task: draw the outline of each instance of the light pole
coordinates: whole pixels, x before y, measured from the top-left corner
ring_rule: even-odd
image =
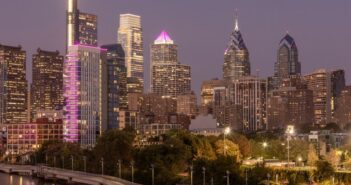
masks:
[[[191,164],[190,169],[190,181],[191,185],[193,185],[193,167]]]
[[[151,164],[152,178],[152,185],[154,185],[154,164]]]
[[[121,178],[121,160],[118,160],[118,165],[117,163],[118,167],[118,170],[119,178]]]
[[[226,151],[227,147],[226,149],[227,145],[226,147],[226,141],[225,143],[226,139],[226,135],[228,135],[229,134],[231,130],[230,131],[230,127],[226,127],[224,130],[223,137],[223,153],[225,157],[226,155]]]
[[[247,168],[245,171],[245,184],[248,185],[248,177]]]
[[[134,184],[134,161],[131,161],[131,165],[132,179],[132,184]]]
[[[48,165],[48,157],[46,153],[45,158],[45,163],[47,167]]]
[[[65,163],[64,156],[62,156],[62,169],[66,168],[65,167]]]
[[[102,156],[101,161],[101,174],[104,175],[104,158]]]
[[[262,144],[263,148],[263,156],[262,154],[263,158],[261,159],[264,160],[264,157],[266,153],[265,150],[266,152],[265,148],[266,149],[268,145],[267,142],[263,142]],[[264,162],[265,161],[263,161],[263,162]]]
[[[71,156],[71,169],[73,172],[74,168],[74,158],[72,154]]]
[[[55,169],[56,165],[56,156],[54,156],[54,165],[53,165]]]
[[[206,185],[206,168],[204,167],[202,167],[203,179],[203,185]]]
[[[293,125],[288,125],[287,128],[286,132],[287,136],[287,143],[288,147],[287,145],[288,149],[287,147],[288,153],[288,169],[290,166],[290,141],[292,136],[295,132],[294,127]]]
[[[83,156],[84,166],[84,171],[86,174],[86,156]]]
[[[230,172],[228,170],[226,171],[227,185],[229,185],[229,178]]]

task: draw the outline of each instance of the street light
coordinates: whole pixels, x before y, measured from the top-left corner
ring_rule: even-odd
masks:
[[[154,185],[154,164],[151,164],[152,178],[152,185]]]
[[[228,170],[226,171],[227,185],[229,185],[229,178],[230,172]]]
[[[301,156],[299,156],[298,159],[299,165],[304,166],[302,164],[302,160],[303,160]]]
[[[118,164],[117,162],[118,168],[119,178],[121,178],[121,160],[118,160]]]
[[[262,144],[264,151],[263,150],[263,155],[262,160],[264,160],[265,150],[266,149],[268,145],[267,142],[263,142]]]
[[[102,156],[101,161],[101,174],[104,175],[104,158]]]
[[[191,184],[189,185],[193,185],[193,167],[191,164],[190,169],[190,180]]]
[[[203,185],[206,185],[206,168],[204,167],[202,167],[203,179]]]
[[[71,156],[71,166],[72,172],[74,169],[74,158],[72,154]]]
[[[228,135],[231,131],[230,127],[226,127],[224,130],[223,139],[223,150],[225,157],[226,155],[226,150],[227,148],[225,140],[226,140],[226,135]]]
[[[83,156],[84,166],[84,171],[86,174],[86,156]]]
[[[132,176],[132,184],[134,184],[134,161],[131,161],[130,166],[131,164]]]
[[[287,145],[288,155],[288,168],[290,165],[290,142],[291,138],[295,133],[294,126],[292,125],[288,125],[286,131],[287,139],[287,143],[288,147]]]

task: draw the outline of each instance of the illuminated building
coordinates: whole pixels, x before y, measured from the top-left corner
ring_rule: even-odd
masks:
[[[249,76],[251,72],[250,66],[249,53],[244,41],[238,25],[238,20],[236,16],[235,22],[235,26],[233,31],[230,37],[230,41],[226,50],[224,54],[223,77],[223,79],[228,81],[231,80],[235,80],[241,77],[245,76]]]
[[[78,142],[81,146],[89,148],[94,146],[97,138],[107,127],[107,95],[106,54],[107,50],[95,47],[79,45],[68,46],[68,51],[67,58],[64,63],[64,96],[65,100],[64,115],[64,139],[68,142]]]
[[[23,123],[27,122],[27,110],[28,106],[27,101],[28,98],[27,93],[26,66],[26,52],[22,50],[21,46],[17,47],[10,46],[0,45],[0,96],[0,124],[19,123]]]
[[[217,79],[214,79],[210,80],[202,82],[201,89],[201,105],[204,106],[211,106],[213,102],[214,90],[215,86],[216,87],[224,86],[224,81]]]
[[[106,60],[107,68],[107,92],[108,96],[107,101],[107,117],[108,129],[118,128],[119,120],[119,111],[123,110],[127,110],[128,107],[127,102],[127,84],[126,69],[124,63],[124,53],[123,49],[120,44],[114,44],[110,45],[105,45],[101,47],[107,50],[107,62]]]
[[[338,108],[336,109],[334,117],[335,117],[335,121],[340,127],[341,128],[345,128],[345,126],[351,123],[351,103],[350,105],[351,99],[351,86],[346,86],[342,92],[341,93],[336,102],[336,104]]]
[[[266,106],[267,94],[267,80],[260,79],[257,77],[251,76],[246,77],[242,77],[238,79],[232,81],[227,87],[227,97],[226,101],[232,104],[241,106],[242,110],[242,124],[241,130],[248,132],[253,132],[267,128],[267,115],[266,111],[267,105]]]
[[[48,141],[63,141],[63,127],[62,120],[59,119],[54,121],[50,121],[46,118],[41,118],[31,123],[21,123],[9,124],[7,127],[8,136],[7,137],[7,151],[10,155],[23,154],[37,150],[43,144]]]
[[[57,51],[53,52],[49,51],[44,51],[39,48],[36,54],[33,55],[32,71],[32,77],[33,81],[31,85],[31,111],[33,117],[37,110],[63,110],[63,65],[64,57]]]
[[[313,91],[307,88],[307,84],[302,80],[300,74],[295,76],[290,76],[290,78],[285,78],[281,83],[278,89],[275,89],[269,92],[267,103],[267,114],[268,125],[269,129],[285,129],[289,125],[293,125],[297,128],[302,128],[305,126],[310,126],[314,123],[313,110]]]
[[[294,75],[300,75],[301,73],[301,63],[299,62],[298,55],[298,51],[297,46],[293,38],[288,34],[286,34],[284,38],[280,41],[279,46],[277,58],[277,62],[275,64],[275,72],[274,77],[273,88],[278,88],[280,84],[284,78],[289,78],[289,76]]]
[[[169,96],[175,98],[183,94],[191,92],[191,67],[189,66],[180,64],[177,57],[177,46],[166,32],[162,31],[161,33],[154,42],[151,46],[151,70],[152,80],[151,78],[152,93],[163,96]]]
[[[77,44],[87,45],[92,46],[96,46],[98,45],[97,40],[97,16],[92,14],[83,13],[79,11],[78,6],[78,0],[68,0],[67,19],[67,47]]]
[[[196,96],[194,92],[192,92],[187,94],[181,95],[180,94],[177,98],[177,113],[179,114],[183,114],[187,115],[192,118],[194,118],[197,114],[197,100]]]
[[[143,34],[141,24],[141,17],[137,15],[129,14],[120,14],[120,22],[118,30],[118,43],[122,45],[125,53],[125,63],[127,70],[127,77],[134,77],[138,79],[141,83],[142,87],[144,87],[144,73],[143,50]]]
[[[336,111],[338,108],[343,109],[343,107],[338,107],[337,102],[339,97],[344,89],[346,85],[345,78],[345,71],[341,69],[337,69],[339,70],[333,70],[329,73],[331,73],[331,91],[332,89],[331,98],[331,114],[333,122],[335,120],[334,115]]]
[[[324,125],[330,122],[331,120],[331,97],[332,99],[331,81],[330,72],[324,69],[320,69],[310,74],[303,76],[306,81],[309,89],[313,91],[313,96],[314,116],[315,124],[320,125]]]

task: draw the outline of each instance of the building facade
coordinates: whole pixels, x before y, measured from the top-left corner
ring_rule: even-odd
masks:
[[[26,52],[22,50],[21,46],[17,47],[10,46],[0,45],[0,107],[0,125],[4,124],[17,123],[23,123],[27,122],[28,94],[27,88],[26,71]]]
[[[97,16],[92,14],[84,13],[80,12],[78,8],[78,0],[68,0],[67,17],[67,50],[69,46],[71,46],[77,44],[93,46],[97,47],[96,46],[98,45],[97,38]]]
[[[63,110],[63,67],[64,57],[57,51],[46,51],[39,48],[36,54],[33,55],[32,68],[32,73],[31,96],[31,118],[36,114],[38,110]]]
[[[177,113],[179,114],[183,114],[187,115],[192,118],[195,118],[197,114],[197,98],[194,92],[192,92],[190,93],[178,96],[177,99]]]
[[[178,46],[174,44],[174,41],[170,37],[167,32],[163,31],[161,33],[154,42],[151,46],[151,87],[152,93],[157,94],[161,96],[171,96],[173,99],[183,94],[190,93],[191,89],[191,70],[190,66],[180,64],[178,60],[178,54],[177,50]]]
[[[143,32],[141,24],[141,17],[137,15],[129,14],[121,14],[120,19],[118,31],[118,43],[122,45],[125,53],[125,63],[127,70],[127,77],[134,77],[138,79],[141,83],[144,88],[144,70],[143,47]]]
[[[251,70],[249,57],[249,53],[244,41],[238,25],[238,20],[236,17],[235,22],[235,26],[233,31],[230,37],[230,41],[226,50],[224,54],[223,77],[223,79],[228,81],[237,79],[244,76],[248,76],[251,74]]]
[[[234,80],[228,85],[227,93],[227,102],[231,102],[233,104],[241,106],[242,116],[242,130],[245,132],[254,132],[259,130],[263,130],[267,128],[267,107],[266,103],[267,97],[267,80],[252,76],[244,77]]]
[[[313,110],[313,91],[307,88],[307,84],[303,81],[299,75],[291,76],[288,78],[283,79],[282,83],[278,89],[275,89],[269,92],[268,97],[267,106],[267,110],[268,128],[273,130],[276,129],[286,129],[287,125],[293,125],[297,128],[301,128],[305,125],[310,126],[314,123]]]
[[[293,38],[288,34],[286,34],[281,40],[279,44],[279,47],[277,55],[277,61],[274,66],[275,70],[274,75],[274,80],[273,84],[274,88],[278,88],[281,83],[283,79],[288,78],[292,75],[301,75],[301,64],[299,61],[298,53],[298,49],[296,44]]]
[[[106,60],[107,68],[107,96],[108,94],[107,101],[107,123],[108,129],[118,128],[119,120],[119,111],[126,110],[128,109],[127,100],[127,85],[126,68],[124,64],[124,52],[122,46],[119,44],[114,44],[110,45],[105,45],[101,47],[107,50],[107,62]]]
[[[94,146],[97,138],[107,127],[107,79],[106,50],[101,48],[79,45],[69,46],[66,61],[64,63],[64,96],[65,100],[64,115],[64,137],[65,141],[79,143],[81,146],[89,148]]]

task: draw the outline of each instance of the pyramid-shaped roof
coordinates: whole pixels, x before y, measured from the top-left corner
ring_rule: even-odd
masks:
[[[154,44],[173,44],[174,42],[166,31],[162,31],[155,41],[154,40]]]

